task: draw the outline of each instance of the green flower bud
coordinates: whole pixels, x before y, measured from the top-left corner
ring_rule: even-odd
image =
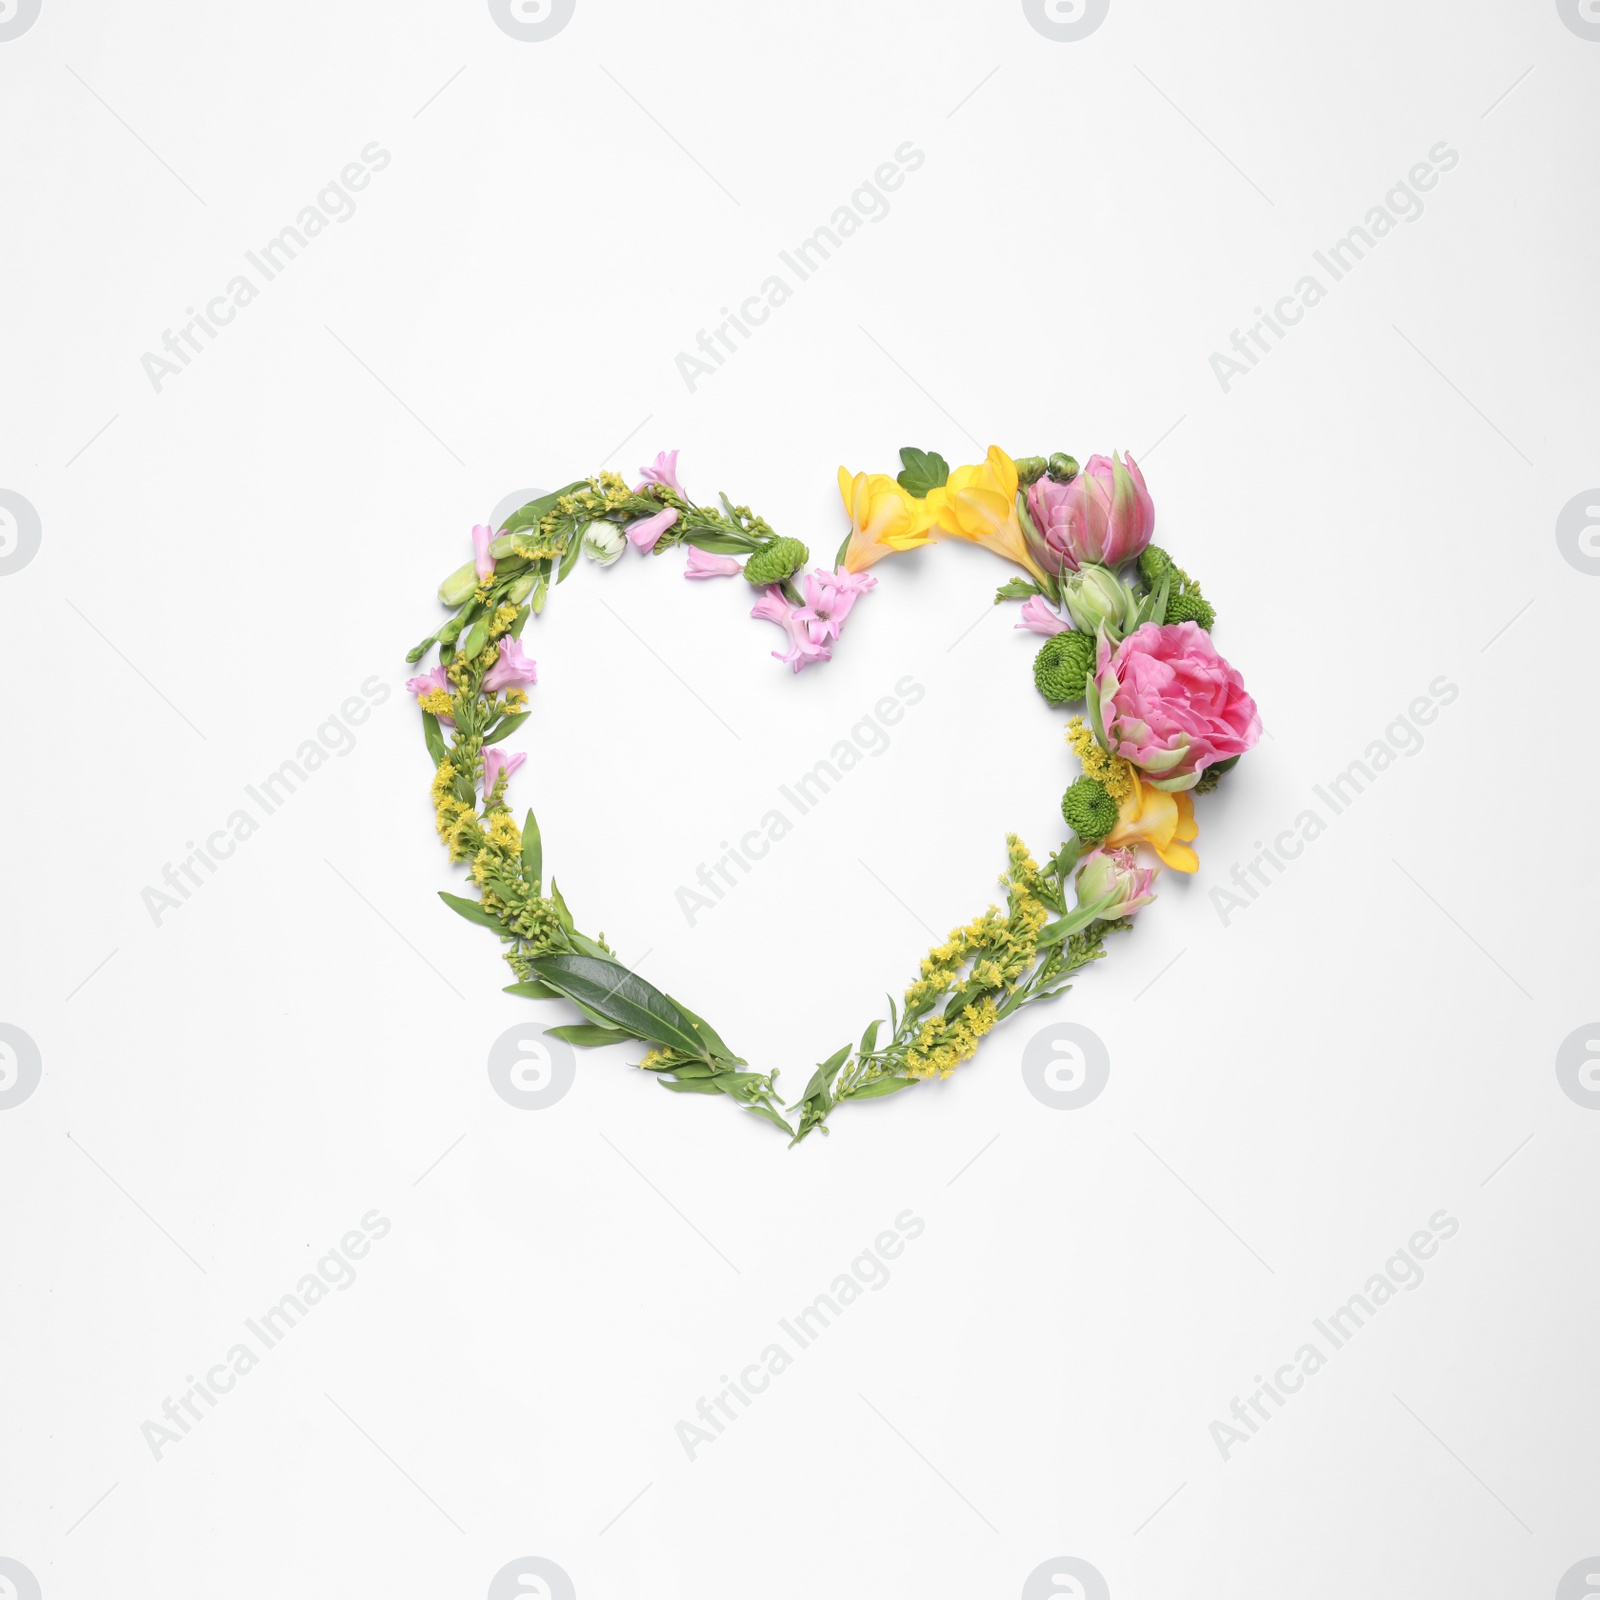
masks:
[[[1091,564],[1066,577],[1062,584],[1062,599],[1075,626],[1083,633],[1092,634],[1103,625],[1112,641],[1119,640],[1131,624],[1139,604],[1132,591],[1108,568]]]
[[[1208,632],[1213,628],[1215,621],[1215,610],[1196,589],[1186,593],[1169,595],[1164,621],[1170,624],[1192,621]]]
[[[1119,817],[1119,806],[1100,782],[1088,776],[1081,776],[1068,787],[1061,802],[1062,814],[1068,825],[1083,843],[1091,846],[1099,843],[1114,829]]]
[[[438,597],[441,603],[450,607],[460,606],[475,593],[480,583],[474,561],[470,560],[441,583],[438,590]]]
[[[1048,638],[1037,654],[1034,665],[1034,679],[1039,692],[1053,705],[1083,700],[1085,694],[1086,677],[1093,671],[1096,653],[1095,640],[1087,634],[1065,631]]]
[[[746,562],[743,571],[747,580],[754,585],[763,586],[783,582],[805,565],[809,558],[808,547],[797,539],[784,537],[776,539],[751,555]]]
[[[1077,460],[1068,454],[1058,452],[1051,455],[1048,461],[1048,474],[1057,483],[1066,483],[1076,477],[1080,469]]]
[[[1138,558],[1139,572],[1150,591],[1154,592],[1159,586],[1163,576],[1173,565],[1170,555],[1163,548],[1153,545],[1148,545]]]
[[[1014,458],[1020,484],[1025,488],[1046,474],[1049,465],[1045,457],[1031,456]]]
[[[537,571],[530,570],[515,578],[506,589],[505,600],[520,607],[525,602],[535,586],[538,576]]]

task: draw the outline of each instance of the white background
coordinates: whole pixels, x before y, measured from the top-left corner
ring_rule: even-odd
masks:
[[[1600,583],[1557,550],[1558,511],[1597,481],[1595,164],[1600,53],[1549,4],[1113,4],[1090,38],[1050,41],[1016,3],[690,7],[584,0],[556,38],[517,42],[482,5],[44,5],[0,54],[4,242],[0,484],[38,509],[40,553],[0,581],[6,691],[4,995],[0,1018],[39,1047],[41,1084],[0,1118],[4,1290],[0,1550],[55,1600],[76,1596],[482,1594],[507,1562],[538,1555],[598,1597],[1013,1596],[1052,1557],[1091,1562],[1114,1596],[1546,1595],[1600,1544],[1593,1344],[1600,1118],[1557,1084],[1558,1045],[1594,1018],[1594,646]],[[825,557],[843,534],[834,470],[889,470],[906,442],[972,460],[993,440],[1015,453],[1130,449],[1145,463],[1163,543],[1202,580],[1271,735],[1200,808],[1199,878],[1175,879],[1065,1001],[1025,1014],[946,1085],[852,1110],[798,1150],[725,1102],[667,1096],[615,1051],[581,1054],[573,1089],[547,1111],[514,1110],[489,1084],[488,1048],[513,1023],[565,1015],[506,996],[492,939],[449,914],[403,651],[436,624],[435,586],[505,495],[677,448],[690,493],[747,500]],[[792,678],[739,581],[685,585],[679,555],[581,569],[529,633],[542,672],[512,802],[538,808],[549,861],[577,915],[791,1089],[913,977],[921,950],[992,897],[1008,827],[1047,853],[1072,765],[986,553],[950,546],[881,565],[830,666]],[[927,695],[735,893],[688,928],[673,895],[909,672]],[[336,1292],[158,1462],[140,1429],[374,1207],[393,1227]],[[909,139],[927,158],[891,202],[692,394],[674,361]],[[1261,1432],[1224,1461],[1208,1430],[1443,1207],[1459,1233]],[[158,394],[140,361],[373,140],[393,158],[329,229]],[[1286,340],[1225,394],[1208,361],[1443,140],[1460,162]],[[908,1208],[926,1231],[693,1463],[673,1431]],[[356,737],[157,927],[140,895],[373,676],[391,691]],[[1442,675],[1459,698],[1289,869],[1225,925],[1209,896]],[[1041,1105],[1019,1072],[1027,1040],[1062,1020],[1090,1026],[1111,1051],[1109,1087],[1079,1111]]]

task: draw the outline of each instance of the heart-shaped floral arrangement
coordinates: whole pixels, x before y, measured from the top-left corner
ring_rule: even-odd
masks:
[[[520,508],[499,528],[473,527],[474,558],[441,584],[438,597],[455,615],[407,656],[414,664],[437,645],[440,664],[412,681],[435,774],[432,791],[439,835],[478,891],[477,898],[440,893],[448,906],[499,935],[520,997],[570,1000],[585,1020],[548,1030],[574,1046],[640,1042],[649,1047],[639,1064],[673,1092],[726,1096],[800,1141],[843,1103],[887,1096],[951,1074],[1007,1016],[1064,992],[1071,974],[1103,955],[1106,936],[1129,927],[1161,868],[1196,871],[1193,795],[1208,792],[1260,737],[1259,714],[1239,675],[1211,645],[1214,610],[1197,585],[1152,539],[1155,508],[1133,458],[1093,456],[1082,470],[1069,455],[1014,459],[992,446],[983,462],[950,471],[940,455],[906,448],[899,477],[838,471],[850,528],[831,567],[804,573],[809,550],[723,495],[718,509],[693,503],[677,478],[677,451],[660,454],[633,488],[612,472],[576,482]],[[1025,571],[1000,587],[995,600],[1023,600],[1019,627],[1047,637],[1034,658],[1034,685],[1052,705],[1085,704],[1066,730],[1082,769],[1061,800],[1069,835],[1043,866],[1010,834],[1004,897],[928,953],[902,1001],[820,1065],[786,1116],[772,1072],[750,1071],[705,1020],[622,965],[605,942],[580,932],[552,876],[545,887],[541,837],[531,810],[519,829],[507,804],[508,781],[526,756],[499,747],[528,717],[526,691],[538,674],[522,643],[525,627],[583,555],[604,568],[632,547],[648,555],[684,546],[687,579],[741,578],[759,593],[750,615],[781,627],[788,649],[771,653],[797,672],[829,660],[853,607],[878,582],[867,570],[883,558],[945,537],[980,543]]]

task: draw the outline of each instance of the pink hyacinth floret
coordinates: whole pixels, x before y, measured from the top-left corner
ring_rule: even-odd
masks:
[[[490,746],[484,753],[483,791],[486,799],[490,798],[502,771],[509,777],[526,761],[526,752],[505,753],[499,746]]]
[[[518,639],[508,635],[499,640],[499,658],[490,668],[483,680],[483,688],[492,691],[537,683],[537,666],[533,659],[524,654]]]
[[[659,452],[653,464],[640,469],[641,480],[635,489],[635,493],[643,492],[650,485],[659,485],[669,488],[681,498],[687,499],[677,477],[677,463],[679,451],[675,450]]]
[[[676,508],[667,508],[651,516],[634,522],[627,528],[627,538],[643,553],[650,553],[662,535],[678,521],[679,513]]]
[[[742,564],[732,557],[710,554],[693,545],[686,545],[687,565],[684,575],[686,579],[705,579],[739,575],[742,571]]]

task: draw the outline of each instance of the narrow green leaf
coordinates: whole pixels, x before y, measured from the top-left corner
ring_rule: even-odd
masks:
[[[530,808],[527,813],[522,833],[522,843],[521,856],[524,872],[536,895],[541,892],[542,856],[542,844],[540,832],[534,814]]]
[[[792,1137],[795,1131],[774,1108],[764,1103],[750,1103],[743,1108],[748,1111],[773,1123],[785,1133]]]
[[[505,986],[503,992],[531,999],[562,999],[566,998],[559,991],[537,981],[528,981]]]
[[[570,954],[537,958],[532,964],[540,979],[583,1005],[590,1012],[644,1039],[675,1049],[692,1058],[707,1059],[710,1052],[690,1019],[669,997],[619,963],[591,956]]]
[[[426,746],[436,768],[446,759],[447,752],[439,722],[433,713],[423,711],[422,716],[424,734]]]
[[[749,554],[754,547],[754,540],[724,532],[698,529],[685,535],[683,542],[694,545],[709,553],[739,556]]]
[[[503,932],[502,924],[496,917],[487,911],[476,901],[440,891],[439,896],[443,902],[467,920],[492,929],[497,932]]]
[[[948,463],[937,452],[924,452],[911,446],[899,450],[903,468],[896,480],[907,492],[918,498],[924,498],[931,489],[942,486],[947,482],[949,474]]]
[[[871,1055],[876,1045],[877,1036],[881,1026],[881,1019],[876,1019],[868,1025],[862,1036],[858,1047],[857,1054],[864,1058]]]
[[[656,1080],[663,1088],[678,1093],[720,1094],[725,1092],[724,1086],[715,1078],[674,1079],[665,1077],[661,1077]]]
[[[461,641],[461,654],[470,660],[482,652],[487,642],[490,619],[487,615],[475,620]]]
[[[1095,674],[1091,672],[1086,678],[1085,689],[1085,696],[1091,728],[1098,742],[1105,748],[1107,742],[1103,721],[1101,701]]]
[[[531,607],[525,604],[519,610],[509,630],[510,636],[519,640],[521,639],[526,624],[531,614]]]
[[[583,539],[580,533],[575,532],[571,537],[567,548],[562,557],[555,581],[558,584],[565,581],[575,565],[582,547]]]
[[[799,1103],[811,1100],[815,1096],[826,1091],[839,1071],[851,1054],[851,1047],[847,1044],[818,1066],[808,1083]]]
[[[484,737],[482,742],[486,746],[501,742],[520,727],[531,715],[531,710],[502,717]]]
[[[562,488],[528,503],[510,515],[497,532],[502,534],[519,532],[535,527],[548,512],[554,509],[560,498],[584,487],[587,480],[576,480]]]
[[[1037,943],[1041,947],[1060,942],[1064,938],[1085,928],[1118,897],[1115,890],[1101,899],[1087,906],[1080,906],[1073,912],[1054,923],[1048,925],[1040,932]]]
[[[740,1059],[735,1057],[712,1026],[682,1003],[674,999],[674,1002],[695,1027],[712,1054],[726,1060],[732,1061]]]
[[[624,1031],[592,1024],[568,1024],[544,1030],[547,1036],[557,1038],[581,1047],[595,1047],[628,1042],[631,1036]]]
[[[556,911],[560,925],[569,934],[575,930],[575,923],[557,886],[553,876],[550,897]]]
[[[880,1097],[915,1086],[920,1080],[902,1077],[890,1077],[873,1081],[848,1092],[847,1098],[855,1099]]]

